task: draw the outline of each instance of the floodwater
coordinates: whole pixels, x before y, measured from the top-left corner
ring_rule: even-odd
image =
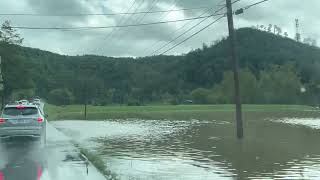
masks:
[[[57,128],[87,148],[101,155],[110,170],[122,179],[131,179],[180,180],[188,179],[192,180],[231,179],[320,179],[320,116],[314,114],[309,118],[297,118],[276,116],[272,112],[261,114],[252,114],[245,117],[245,139],[240,141],[235,138],[235,126],[231,117],[207,120],[145,120],[137,119],[96,121],[92,122],[78,121],[58,121],[53,123]]]
[[[37,140],[28,137],[12,138],[0,141],[0,180],[80,180],[102,180],[107,179],[93,167],[79,151],[79,150],[70,143],[70,139],[66,137],[49,124],[47,126],[47,142],[46,147]]]

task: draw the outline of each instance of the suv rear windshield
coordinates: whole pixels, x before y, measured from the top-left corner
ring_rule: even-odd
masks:
[[[5,108],[3,114],[6,115],[14,116],[23,115],[33,115],[38,114],[38,109],[34,107],[17,108],[15,108],[17,107],[8,107],[10,108]]]

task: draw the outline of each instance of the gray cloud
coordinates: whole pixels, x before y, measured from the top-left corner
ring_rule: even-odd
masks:
[[[80,0],[81,1],[75,0],[67,0],[69,1],[61,0],[47,0],[43,1],[33,0],[27,0],[27,1],[32,9],[36,12],[48,14],[58,14],[77,13],[85,13],[87,12],[87,8],[83,5],[85,5],[85,2]]]
[[[72,31],[43,31],[21,30],[19,31],[25,39],[25,45],[64,54],[72,55],[93,54],[112,56],[144,56],[156,49],[199,21],[175,23],[141,27],[119,28],[100,30]],[[235,24],[236,28],[252,26],[258,24],[275,24],[281,27],[293,37],[294,35],[294,19],[299,18],[301,22],[301,28],[302,36],[316,38],[320,41],[319,23],[317,20],[319,13],[317,14],[320,1],[316,0],[312,0],[308,3],[301,3],[301,0],[270,0],[269,2],[250,8],[242,15],[235,17]],[[36,0],[11,0],[9,1],[0,1],[0,11],[4,13],[26,13],[59,14],[100,13],[125,12],[132,4],[133,0],[46,0],[42,1]],[[50,27],[101,26],[119,25],[124,24],[132,24],[142,22],[152,22],[162,20],[169,20],[200,16],[204,10],[195,10],[193,11],[156,14],[138,15],[131,16],[127,15],[117,16],[91,16],[69,17],[0,17],[0,22],[10,18],[12,25]],[[204,7],[214,7],[219,8],[218,4],[224,4],[225,2],[221,0],[155,0],[157,2],[156,6],[153,5],[154,0],[136,0],[136,2],[130,11],[135,11],[162,10],[181,8]],[[168,53],[175,54],[184,53],[197,48],[201,47],[202,43],[211,43],[215,40],[227,35],[227,25],[225,19],[210,28]],[[243,0],[233,5],[234,9],[245,6],[258,0]],[[179,39],[176,43],[199,29],[209,23],[211,19],[202,24],[191,32]],[[175,32],[186,23],[189,24],[181,31]],[[112,36],[107,36],[113,31]]]

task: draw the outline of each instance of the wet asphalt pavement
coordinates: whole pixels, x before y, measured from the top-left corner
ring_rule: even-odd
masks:
[[[105,180],[106,178],[89,162],[88,162],[84,156],[80,154],[79,150],[71,143],[71,139],[56,129],[49,123],[47,123],[47,144],[41,144],[40,140],[25,137],[23,138],[14,138],[3,140],[0,144],[0,180]],[[42,109],[45,107],[43,102],[40,107]]]
[[[104,176],[100,173],[82,156],[77,148],[71,143],[69,138],[59,131],[57,130],[48,123],[47,128],[47,144],[45,145],[41,144],[39,140],[27,138],[12,138],[1,142],[0,151],[0,180],[105,180]]]

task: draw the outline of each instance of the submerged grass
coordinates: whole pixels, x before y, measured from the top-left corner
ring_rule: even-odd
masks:
[[[222,118],[226,116],[233,117],[235,109],[233,105],[226,104],[228,105],[176,105],[178,106],[170,105],[144,106],[87,106],[87,120],[121,119],[136,118],[147,119],[185,119],[183,120],[192,119],[204,119],[208,120],[214,118]],[[257,113],[267,113],[271,115],[275,115],[279,114],[283,115],[299,117],[299,114],[311,113],[319,113],[313,107],[301,105],[243,105],[244,116]],[[49,105],[51,104],[45,106],[45,110],[49,115],[49,120],[72,120],[76,119],[79,120],[84,119],[84,107],[81,105],[59,106]]]

